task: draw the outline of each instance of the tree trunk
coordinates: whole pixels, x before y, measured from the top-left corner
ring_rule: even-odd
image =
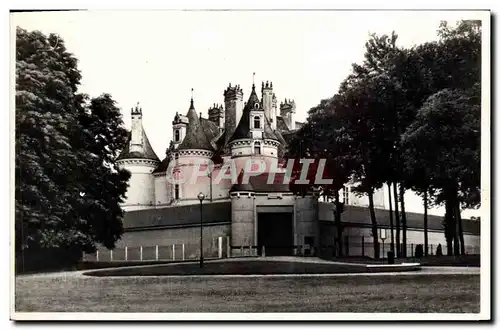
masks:
[[[455,215],[456,213],[455,221],[457,222],[458,232],[458,238],[460,242],[460,253],[461,255],[465,255],[465,249],[464,232],[462,226],[462,218],[460,210],[460,204],[461,203],[457,202],[456,211]]]
[[[336,249],[336,254],[337,256],[341,256],[343,255],[342,246],[342,232],[343,230],[341,222],[340,201],[339,195],[339,191],[335,190],[334,194],[335,202],[335,211],[334,215],[335,217],[334,222],[337,230]]]
[[[455,257],[460,255],[460,243],[459,236],[458,223],[456,215],[456,205],[457,197],[456,193],[454,193],[450,202],[450,209],[451,217],[453,225],[453,247]]]
[[[368,192],[369,204],[369,208],[372,226],[373,245],[374,247],[374,258],[379,260],[380,256],[380,250],[378,238],[378,229],[374,208],[373,196],[373,192],[370,188],[370,191]]]
[[[391,238],[390,245],[390,249],[393,253],[395,251],[394,248],[395,248],[394,243],[394,223],[392,205],[391,187],[391,183],[389,183],[387,184],[388,188],[389,210],[390,224],[390,236],[391,234],[390,240]]]
[[[403,234],[402,241],[402,255],[403,257],[407,257],[407,224],[405,211],[405,207],[404,194],[405,190],[402,184],[401,183],[399,187],[400,193],[401,213],[402,231],[402,236]]]
[[[459,240],[460,244],[460,253],[461,255],[465,255],[465,248],[463,232],[462,223],[461,213],[460,208],[460,204],[458,200],[457,199],[455,211],[456,209],[455,215],[456,215],[455,219],[457,223]]]
[[[400,242],[401,244],[400,233],[400,222],[399,218],[398,201],[397,183],[394,183],[393,187],[394,195],[394,209],[395,213],[396,231],[396,253],[397,257],[401,257],[401,249]]]
[[[445,237],[447,244],[447,255],[452,257],[453,253],[453,232],[454,228],[452,218],[453,218],[451,205],[449,200],[447,199],[445,202],[445,217],[444,221],[445,229]]]
[[[428,256],[428,214],[427,216],[428,208],[428,203],[427,188],[424,192],[424,252],[425,256]]]

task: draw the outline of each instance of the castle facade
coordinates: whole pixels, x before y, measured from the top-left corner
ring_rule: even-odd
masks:
[[[264,246],[266,255],[322,254],[331,252],[338,233],[333,220],[333,203],[319,198],[314,192],[301,196],[294,194],[282,180],[285,170],[281,160],[285,153],[288,143],[302,123],[295,121],[296,106],[294,100],[284,99],[279,104],[271,82],[262,82],[259,96],[253,83],[250,94],[246,99],[241,86],[229,84],[223,93],[225,105],[213,104],[208,111],[208,119],[197,113],[193,96],[186,114],[175,113],[172,123],[172,140],[163,159],[159,158],[151,146],[142,123],[142,109],[138,106],[131,110],[132,125],[127,145],[118,157],[118,164],[132,173],[123,207],[125,214],[123,223],[125,232],[117,246],[120,251],[140,248],[140,259],[147,253],[153,258],[169,253],[174,259],[179,245],[182,245],[182,255],[188,258],[199,256],[199,241],[203,222],[203,247],[205,255],[214,252],[214,246],[224,245],[225,256],[262,255]],[[345,187],[341,193],[346,208],[342,216],[344,250],[350,255],[374,256],[367,198],[352,193],[350,187]],[[389,220],[387,190],[382,188],[373,194],[379,228],[384,231],[379,236],[388,237]],[[408,247],[423,243],[423,215],[407,211]],[[429,215],[429,244],[445,244],[441,217]],[[479,221],[464,220],[465,241],[473,252],[479,245]],[[249,169],[248,164],[259,164],[264,167],[262,174],[250,176],[247,181],[230,179],[244,175]],[[412,200],[412,193],[408,192],[405,198]],[[204,198],[200,208],[200,193]],[[195,174],[197,180],[189,180]]]

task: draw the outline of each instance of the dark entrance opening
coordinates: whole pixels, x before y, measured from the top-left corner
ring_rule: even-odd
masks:
[[[262,253],[262,246],[265,246],[265,256],[286,256],[293,255],[294,242],[293,239],[293,213],[262,213],[258,212],[258,252],[260,256]]]

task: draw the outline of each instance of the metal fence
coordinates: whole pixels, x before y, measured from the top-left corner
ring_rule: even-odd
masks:
[[[128,246],[112,249],[114,250],[100,249],[95,254],[86,254],[83,260],[90,261],[171,261],[196,260],[200,258],[200,243],[194,242],[178,243],[167,245],[154,245]],[[259,256],[272,255],[271,250],[264,247],[252,246],[230,246],[230,236],[218,236],[204,239],[203,246],[203,254],[204,258],[221,258],[245,256]],[[342,252],[344,256],[361,257],[367,257],[374,258],[375,255],[372,237],[346,236],[342,242]],[[291,254],[302,256],[336,256],[335,241],[330,245],[321,245],[318,252],[313,245],[302,245],[289,247]],[[417,246],[421,244],[423,248],[423,242],[408,242],[406,246],[406,257],[415,257]],[[391,248],[391,244],[387,240],[384,242],[380,242],[379,251],[380,258],[387,259],[387,255]],[[472,245],[465,245],[465,254],[480,254],[480,247]],[[438,248],[438,244],[428,244],[428,255],[436,255]],[[443,255],[447,255],[447,244],[441,244],[441,251]]]
[[[369,257],[373,258],[375,255],[374,250],[374,246],[372,237],[354,236],[347,236],[343,238],[342,245],[342,252],[344,256],[354,256]],[[415,257],[416,250],[418,245],[422,245],[424,249],[424,242],[407,242],[406,247],[406,257]],[[380,258],[387,258],[387,254],[391,249],[390,241],[386,240],[379,242],[379,252]],[[447,244],[434,244],[428,244],[428,255],[436,255],[438,250],[438,246],[441,245],[441,249],[442,255],[447,255]],[[465,255],[480,254],[480,246],[474,245],[465,245]],[[325,245],[321,246],[322,254],[325,255],[335,255],[335,242],[331,245]],[[401,243],[401,250],[403,247]]]
[[[189,242],[185,243],[179,243],[168,245],[152,245],[128,246],[112,249],[114,250],[100,249],[93,254],[87,254],[83,257],[85,261],[169,261],[194,260],[200,258],[200,243]],[[224,237],[213,237],[209,240],[204,240],[203,253],[204,258],[224,258],[228,256],[228,251],[229,237]]]

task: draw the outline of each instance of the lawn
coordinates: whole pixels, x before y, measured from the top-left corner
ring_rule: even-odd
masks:
[[[16,277],[16,291],[15,304],[17,312],[412,312],[448,313],[453,312],[479,313],[480,281],[479,275],[449,275],[362,276],[330,277],[228,277],[221,278],[199,277],[174,278],[162,277],[81,277],[76,276],[58,277]]]
[[[244,260],[234,259],[230,261],[225,260],[205,263],[203,268],[200,268],[199,263],[195,262],[159,265],[139,267],[119,268],[93,271],[86,273],[98,276],[127,276],[190,275],[212,275],[216,274],[237,275],[276,274],[304,274],[347,273],[356,273],[369,272],[365,265],[354,265],[330,263],[316,263],[295,261],[263,260]]]

